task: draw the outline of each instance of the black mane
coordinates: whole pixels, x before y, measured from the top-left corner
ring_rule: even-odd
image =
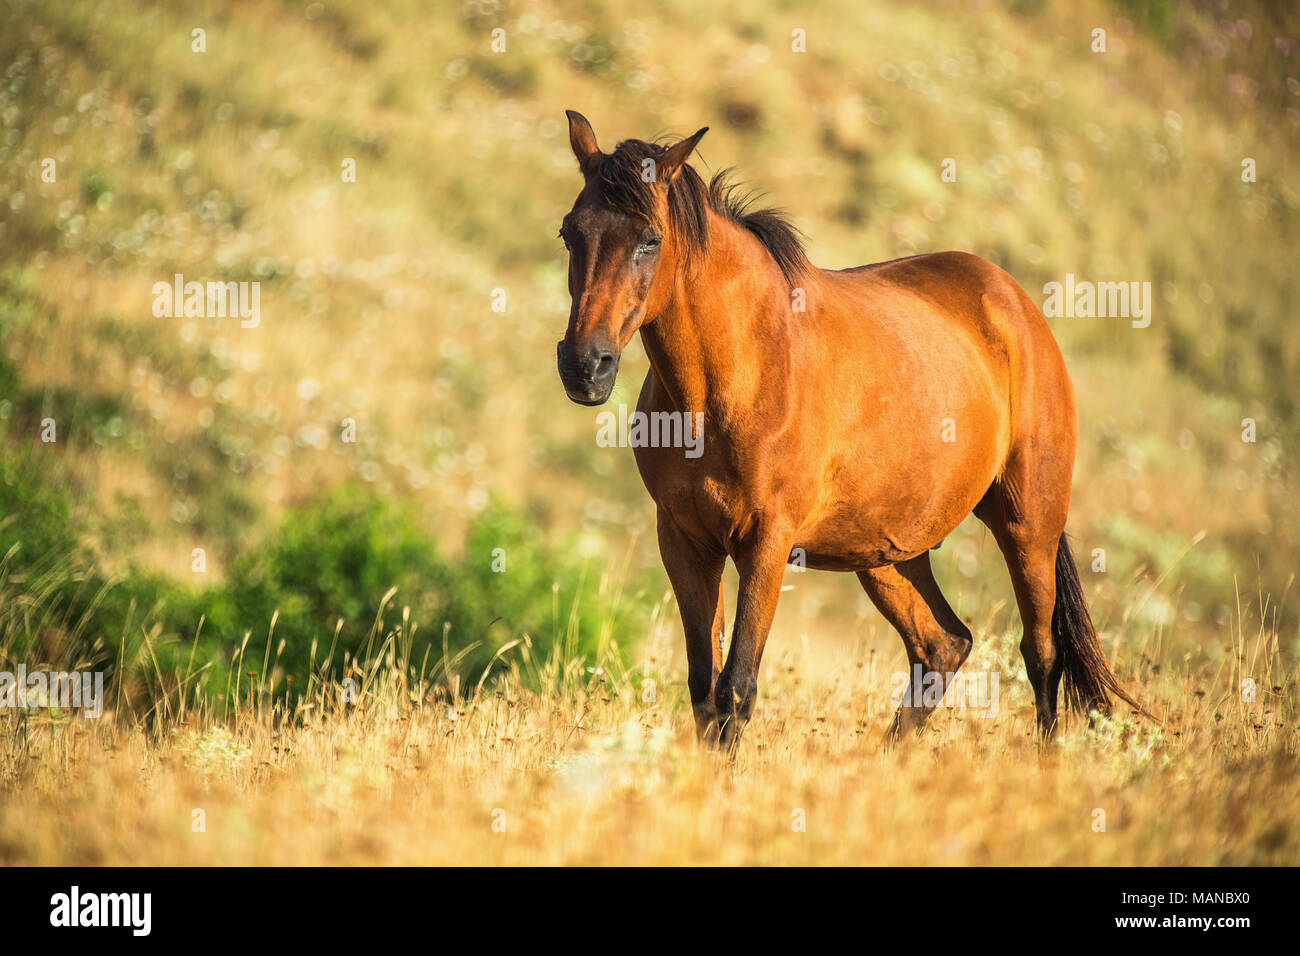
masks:
[[[707,210],[711,209],[752,233],[767,250],[792,286],[811,267],[806,255],[802,235],[781,210],[770,208],[752,208],[756,197],[731,181],[731,170],[722,170],[707,185],[691,166],[684,165],[669,187],[668,204],[671,227],[689,255],[706,250],[708,245]],[[596,173],[604,201],[620,212],[652,222],[656,219],[653,186],[642,179],[643,159],[651,158],[658,162],[668,150],[664,145],[637,140],[625,140],[601,160]]]

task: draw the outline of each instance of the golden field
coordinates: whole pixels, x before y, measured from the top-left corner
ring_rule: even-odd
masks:
[[[495,681],[451,695],[408,677],[395,631],[389,631],[378,657],[362,666],[358,704],[340,703],[340,687],[317,686],[291,719],[259,690],[241,708],[187,711],[179,700],[164,703],[154,725],[45,718],[6,728],[15,743],[0,763],[6,794],[0,806],[0,860],[9,864],[152,865],[1209,865],[1291,865],[1300,849],[1295,781],[1297,673],[1279,671],[1276,633],[1262,625],[1237,635],[1239,657],[1225,669],[1172,665],[1129,685],[1168,721],[1165,728],[1119,716],[1089,725],[1078,718],[1046,749],[1034,739],[1032,696],[1023,678],[1004,691],[996,717],[940,710],[921,737],[890,749],[881,746],[889,712],[882,662],[863,645],[852,664],[789,648],[769,661],[764,696],[734,761],[696,743],[683,686],[644,675],[683,673],[671,627],[649,634],[638,669],[587,668],[558,652],[537,662],[524,644],[509,651]],[[976,651],[968,665],[1017,673],[1016,642],[1008,636]],[[1240,675],[1255,674],[1262,686],[1258,703],[1241,702]]]

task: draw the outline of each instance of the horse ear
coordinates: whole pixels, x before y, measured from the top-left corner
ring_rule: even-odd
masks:
[[[570,144],[584,174],[588,176],[602,155],[598,146],[594,132],[588,120],[581,114],[572,110],[565,110],[569,123]]]
[[[666,184],[672,181],[704,135],[708,131],[708,127],[703,127],[691,136],[682,140],[667,150],[663,157],[658,162],[658,178]]]

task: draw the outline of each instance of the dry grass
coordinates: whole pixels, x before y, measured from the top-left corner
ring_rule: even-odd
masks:
[[[362,690],[355,706],[343,705],[341,684],[314,684],[290,720],[261,688],[197,698],[174,696],[145,719],[132,719],[129,701],[99,721],[6,713],[3,732],[13,743],[0,760],[0,862],[7,864],[313,865],[318,864],[998,864],[1148,865],[1295,864],[1300,857],[1298,674],[1278,672],[1276,634],[1261,624],[1222,657],[1123,675],[1170,722],[1164,729],[1120,715],[1093,726],[1072,719],[1055,745],[1040,751],[1032,737],[1032,709],[1012,635],[989,637],[979,644],[971,665],[1001,674],[1001,712],[994,718],[941,710],[920,739],[888,752],[879,747],[887,717],[888,675],[902,666],[902,654],[887,646],[785,649],[769,660],[760,707],[734,763],[696,744],[682,690],[674,624],[657,624],[638,665],[625,671],[611,655],[597,673],[557,652],[549,661],[533,662],[525,645],[514,646],[485,685],[451,693],[453,668],[404,667],[395,629],[366,666],[353,666]],[[1244,675],[1256,679],[1259,699],[1246,703],[1238,690]]]

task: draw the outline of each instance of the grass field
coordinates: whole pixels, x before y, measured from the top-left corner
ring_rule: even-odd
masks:
[[[735,762],[695,743],[672,627],[649,634],[636,668],[624,671],[615,658],[588,669],[561,649],[539,662],[522,645],[501,658],[502,672],[493,682],[454,693],[403,668],[400,636],[390,630],[372,661],[359,663],[356,699],[346,703],[343,684],[317,685],[291,711],[258,688],[246,688],[233,707],[216,699],[193,711],[179,694],[138,724],[117,716],[88,722],[40,714],[5,727],[14,744],[0,759],[6,794],[0,804],[0,862],[11,864],[167,865],[464,864],[1232,865],[1294,863],[1300,850],[1300,797],[1294,785],[1300,674],[1281,670],[1276,633],[1262,624],[1238,634],[1237,656],[1218,668],[1181,661],[1123,673],[1140,697],[1168,720],[1165,727],[1119,715],[1092,725],[1076,718],[1054,744],[1042,749],[1032,735],[1033,707],[1011,635],[976,648],[971,665],[1008,675],[997,716],[940,710],[921,738],[887,750],[881,744],[889,710],[884,661],[862,647],[853,664],[788,649],[770,662],[765,694]],[[1256,701],[1242,701],[1243,674],[1260,686]]]
[[[1300,862],[1300,634],[1292,585],[1300,544],[1295,451],[1300,435],[1299,271],[1300,13],[1268,2],[1128,2],[752,3],[739,8],[669,0],[631,15],[599,0],[167,3],[12,0],[0,16],[0,672],[90,669],[106,675],[107,712],[97,720],[45,708],[0,708],[0,864],[621,863],[1228,864]],[[850,576],[789,572],[761,677],[757,713],[734,762],[695,744],[678,616],[655,550],[654,513],[628,449],[598,447],[594,413],[566,401],[554,365],[569,306],[558,224],[580,187],[563,122],[566,107],[589,117],[602,144],[711,129],[695,161],[703,173],[733,165],[808,233],[811,260],[830,269],[945,248],[976,252],[1007,268],[1040,304],[1045,284],[1066,277],[1152,283],[1152,322],[1053,317],[1079,400],[1080,438],[1069,532],[1105,650],[1125,686],[1167,722],[1070,719],[1055,745],[1036,746],[1015,608],[1001,556],[983,526],[967,521],[932,555],[938,580],[977,638],[968,669],[999,679],[998,713],[941,712],[917,741],[887,752],[881,746],[903,647]],[[154,286],[185,279],[260,283],[261,321],[155,314]],[[633,404],[649,363],[634,342],[610,402]]]

